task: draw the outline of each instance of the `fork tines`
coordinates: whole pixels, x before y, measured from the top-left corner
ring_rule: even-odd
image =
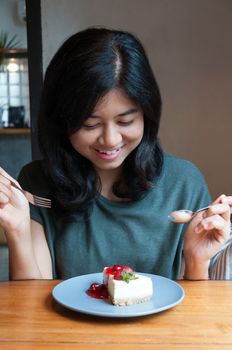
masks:
[[[49,199],[44,198],[33,195],[33,200],[34,198],[35,205],[48,208],[51,208],[51,200]]]

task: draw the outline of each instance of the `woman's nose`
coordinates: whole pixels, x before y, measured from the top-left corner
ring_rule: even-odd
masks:
[[[120,144],[122,140],[122,136],[117,127],[109,126],[105,126],[99,138],[99,143],[109,148],[112,148],[119,145]]]

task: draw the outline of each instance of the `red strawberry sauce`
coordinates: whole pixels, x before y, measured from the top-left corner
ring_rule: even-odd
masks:
[[[117,264],[112,267],[109,267],[105,269],[105,273],[109,275],[114,275],[114,279],[119,280],[123,271],[132,272],[134,271],[128,266],[124,266]]]
[[[90,297],[98,299],[108,299],[109,295],[108,294],[107,286],[105,284],[101,284],[93,283],[86,292]]]
[[[101,284],[93,283],[86,292],[90,297],[98,299],[108,299],[109,296],[106,284]],[[133,270],[128,266],[124,266],[117,264],[112,267],[107,267],[104,272],[108,275],[114,275],[114,279],[119,280],[121,275],[123,271],[133,272]]]

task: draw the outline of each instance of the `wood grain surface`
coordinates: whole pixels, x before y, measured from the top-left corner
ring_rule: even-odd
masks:
[[[58,304],[52,297],[51,293],[54,286],[61,281],[55,280],[33,280],[31,281],[10,281],[0,283],[0,349],[4,350],[61,349],[116,350],[181,349],[211,349],[232,349],[232,281],[183,281],[179,282],[185,290],[185,297],[182,303],[173,308],[160,313],[142,317],[118,319],[98,317],[79,313],[67,309]]]

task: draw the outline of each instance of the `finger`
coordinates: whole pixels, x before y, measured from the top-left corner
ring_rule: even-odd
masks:
[[[15,200],[20,199],[18,198],[23,197],[23,194],[19,191],[15,189],[12,185],[12,181],[14,181],[17,185],[17,181],[16,181],[8,174],[1,168],[0,169],[0,203],[5,204],[9,202],[16,203]]]
[[[7,201],[9,200],[12,194],[10,183],[10,181],[9,183],[7,179],[4,184],[2,181],[0,184],[0,202],[6,203],[4,202],[6,202],[6,198],[8,199]]]
[[[0,193],[0,204],[2,205],[3,203],[3,205],[8,203],[9,202],[9,198],[5,193],[1,192]]]
[[[224,201],[227,196],[225,194],[221,194],[215,201],[213,201],[212,205],[220,203],[224,202],[223,201],[223,199]]]
[[[223,203],[228,203],[226,204],[230,205],[232,211],[232,196],[227,196],[224,194],[220,195],[212,204]]]
[[[225,202],[226,203],[218,204],[214,204],[210,206],[209,207],[203,214],[203,218],[209,217],[215,215],[221,215],[221,218],[222,216],[224,220],[229,221],[230,221],[231,211],[230,205]]]
[[[214,216],[216,217],[211,217],[203,220],[198,224],[195,230],[196,233],[200,233],[204,231],[208,231],[216,228],[217,229],[221,230],[223,229],[225,225],[225,221],[221,218],[221,220],[219,219],[220,215],[219,217]]]
[[[0,168],[0,175],[2,175],[2,176],[7,178],[11,180],[15,180],[1,167]]]
[[[232,196],[225,196],[224,198],[223,196],[222,203],[227,203],[230,207],[230,211],[232,214]]]
[[[217,230],[224,239],[227,240],[229,236],[230,232],[230,223],[226,221],[219,215],[216,215],[208,217],[200,222],[195,229],[196,234],[197,233],[201,233],[205,231],[208,231]]]
[[[11,184],[10,180],[6,178],[1,175],[0,176],[0,190],[4,189],[2,188],[6,188],[10,189],[11,188]]]
[[[20,184],[11,176],[1,167],[0,168],[0,176],[1,182],[10,183],[10,181],[13,181],[15,183],[21,188]]]
[[[211,216],[211,217],[204,220],[201,224],[201,225],[204,230],[208,230],[208,231],[213,229],[222,230],[226,227],[226,222],[222,218],[220,215],[214,215],[216,216]]]

